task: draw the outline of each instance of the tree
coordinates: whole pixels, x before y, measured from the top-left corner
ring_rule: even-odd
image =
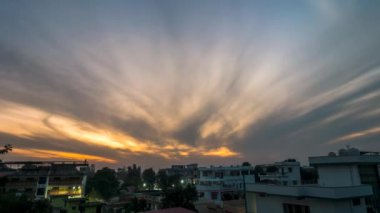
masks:
[[[278,172],[279,168],[278,170],[278,167],[274,166],[268,166],[266,170],[268,173],[273,173]]]
[[[142,174],[143,180],[146,184],[149,190],[152,190],[154,186],[154,184],[156,180],[156,175],[153,169],[151,168],[144,170]]]
[[[137,197],[133,197],[130,202],[126,204],[124,208],[127,213],[134,212],[142,212],[148,210],[147,203],[145,199],[138,199]]]
[[[252,165],[248,162],[244,162],[243,161],[242,166],[250,166]]]
[[[184,188],[180,185],[179,185],[174,188],[173,188],[163,191],[162,208],[164,208],[181,207],[192,210],[195,210],[194,202],[198,199],[197,192],[195,188],[195,186],[189,184]]]
[[[159,170],[156,176],[156,179],[158,187],[162,189],[163,190],[165,190],[168,186],[169,188],[168,177],[165,171],[163,170]]]
[[[133,164],[133,166],[129,166],[128,168],[126,180],[125,178],[123,188],[132,187],[138,188],[141,184],[142,183],[141,176],[141,167],[137,167],[136,164]]]
[[[11,144],[5,144],[3,149],[0,149],[0,154],[5,154],[11,151],[12,151],[13,148]]]
[[[180,185],[180,175],[177,174],[168,176],[164,170],[160,170],[158,173],[156,178],[159,189],[160,188],[163,190],[165,190],[174,186]]]
[[[11,144],[8,144],[4,145],[4,148],[0,149],[0,154],[6,154],[11,151],[12,151],[13,148]],[[0,164],[2,162],[1,158],[0,160]]]
[[[15,212],[19,212],[40,213],[47,213],[52,212],[52,208],[49,201],[48,200],[44,200],[32,201],[28,199],[26,195],[16,196],[16,194],[14,193],[1,193],[0,196],[0,212],[8,213]]]
[[[102,198],[107,199],[108,199],[116,195],[118,190],[119,184],[118,180],[117,180],[115,171],[107,167],[97,171],[93,177],[89,178],[87,185],[87,193],[91,193],[92,189],[96,190]]]

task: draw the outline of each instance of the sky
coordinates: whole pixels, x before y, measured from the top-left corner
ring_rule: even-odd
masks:
[[[10,153],[0,157],[4,160],[87,160],[100,166],[118,167],[135,163],[147,167],[161,168],[176,164],[198,163],[202,165],[236,165],[248,160],[251,164],[269,163],[294,157],[306,165],[308,156],[325,155],[329,152],[348,146],[370,151],[380,151],[380,1],[341,1],[320,0],[264,1],[178,1],[174,0],[104,1],[17,1],[5,0],[0,2],[0,145],[11,143],[15,149]]]

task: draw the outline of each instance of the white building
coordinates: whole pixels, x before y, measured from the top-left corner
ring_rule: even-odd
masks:
[[[300,162],[297,161],[293,159],[290,159],[279,162],[275,162],[274,164],[266,165],[261,165],[261,168],[264,170],[258,174],[260,182],[271,182],[286,186],[289,185],[297,185],[301,184],[300,167]]]
[[[339,155],[331,153],[327,156],[313,157],[309,158],[310,165],[315,166],[319,174],[318,184],[312,185],[285,186],[281,185],[257,184],[247,184],[247,212],[252,213],[265,213],[267,212],[276,213],[365,213],[380,212],[379,209],[380,202],[379,197],[379,186],[380,186],[378,165],[380,164],[380,154],[371,152],[360,152],[355,149],[349,149],[345,150],[340,150]]]
[[[238,193],[242,194],[244,190],[244,182],[249,183],[254,183],[253,166],[232,166],[226,167],[222,166],[216,167],[212,166],[208,168],[204,167],[198,167],[199,176],[196,182],[196,188],[201,197],[204,199],[213,201],[217,205],[223,206],[223,194],[229,194],[229,195]]]

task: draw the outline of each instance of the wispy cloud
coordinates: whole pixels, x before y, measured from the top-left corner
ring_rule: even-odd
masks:
[[[341,144],[327,142],[337,140],[344,141],[364,129],[369,130],[379,127],[380,51],[380,30],[377,24],[379,3],[349,1],[343,4],[327,1],[317,2],[311,1],[292,3],[241,1],[215,3],[199,1],[188,3],[170,1],[160,4],[147,1],[128,1],[111,3],[67,2],[57,5],[53,3],[4,3],[0,9],[0,25],[4,32],[0,36],[0,131],[7,140],[22,149],[30,148],[71,152],[65,143],[84,148],[98,156],[103,149],[104,157],[114,159],[121,165],[126,158],[130,160],[146,157],[153,161],[187,162],[191,160],[225,162],[225,157],[260,161],[289,156],[305,157],[307,151],[326,152]],[[355,144],[380,149],[369,137],[355,137]],[[371,136],[375,132],[366,132]]]
[[[33,149],[23,149],[17,148],[12,151],[12,153],[16,155],[27,156],[31,158],[34,158],[48,160],[77,160],[81,161],[84,160],[88,160],[94,162],[116,163],[117,161],[113,159],[99,156],[83,154],[79,153],[67,152],[53,150]]]

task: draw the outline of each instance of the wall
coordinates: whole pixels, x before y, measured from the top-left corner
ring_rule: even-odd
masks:
[[[285,197],[268,195],[263,197],[255,193],[247,193],[248,213],[283,213],[283,203],[295,204],[309,206],[311,213],[365,213],[366,211],[364,204],[364,200],[362,198],[362,205],[354,207],[352,204],[351,199],[341,200],[332,200],[312,198],[299,199],[292,197]]]
[[[327,165],[325,166],[319,166],[317,167],[319,176],[319,185],[323,187],[329,187],[327,186],[335,187],[346,186],[350,186],[361,185],[360,178],[357,166],[355,165]]]

